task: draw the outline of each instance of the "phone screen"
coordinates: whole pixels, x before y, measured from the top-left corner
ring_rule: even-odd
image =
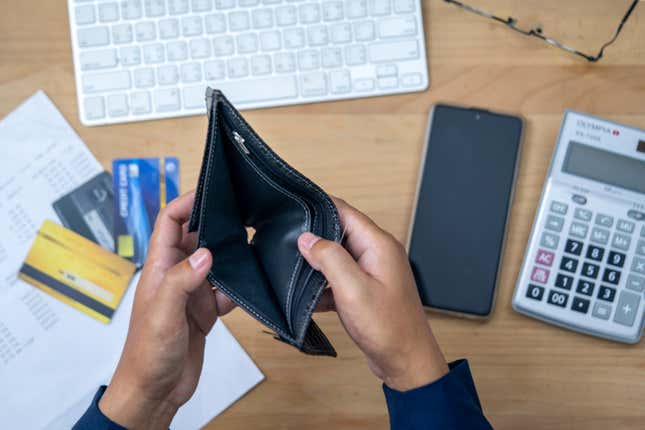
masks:
[[[434,308],[479,316],[488,316],[492,310],[503,247],[508,215],[511,202],[522,131],[521,118],[473,109],[436,105],[431,116],[426,150],[421,169],[417,201],[409,241],[409,255],[423,305]]]

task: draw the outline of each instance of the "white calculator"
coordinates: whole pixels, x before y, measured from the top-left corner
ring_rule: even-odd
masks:
[[[534,223],[513,299],[513,306],[516,311],[572,330],[621,342],[636,343],[642,337],[645,308],[645,131],[611,122],[573,111],[566,111]]]

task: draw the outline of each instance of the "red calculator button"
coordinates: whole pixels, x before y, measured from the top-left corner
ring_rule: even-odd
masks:
[[[531,275],[531,280],[535,282],[546,284],[548,282],[549,274],[549,270],[539,267],[533,267],[533,269]]]
[[[554,253],[546,250],[538,249],[537,254],[535,260],[535,262],[546,266],[552,266],[554,259]]]

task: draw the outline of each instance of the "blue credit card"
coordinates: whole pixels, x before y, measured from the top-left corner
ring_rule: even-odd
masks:
[[[179,195],[179,160],[173,156],[164,158],[151,158],[117,159],[113,161],[114,213],[114,221],[113,234],[117,254],[132,261],[139,266],[143,265],[147,256],[148,246],[155,220],[160,209]]]

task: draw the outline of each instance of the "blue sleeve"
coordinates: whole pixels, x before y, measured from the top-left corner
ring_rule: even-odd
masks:
[[[383,386],[390,417],[390,424],[391,430],[412,430],[433,428],[445,430],[493,430],[483,413],[470,371],[467,360],[459,360],[449,364],[450,371],[440,379],[422,387],[402,392]]]
[[[127,430],[127,429],[113,422],[100,411],[98,404],[107,386],[101,386],[94,397],[93,401],[87,410],[75,425],[72,430]]]

